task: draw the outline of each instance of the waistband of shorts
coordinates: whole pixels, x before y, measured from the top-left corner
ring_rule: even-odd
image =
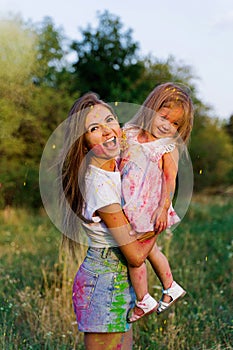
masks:
[[[109,258],[117,261],[120,260],[124,259],[123,255],[118,247],[106,247],[100,248],[90,247],[87,249],[91,252],[92,251],[96,252],[99,256],[100,258],[105,259]]]

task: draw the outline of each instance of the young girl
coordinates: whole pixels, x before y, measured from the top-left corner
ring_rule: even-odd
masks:
[[[178,167],[179,154],[187,143],[192,129],[193,121],[193,105],[190,97],[181,87],[171,83],[167,83],[158,86],[151,92],[134,118],[125,126],[124,131],[126,139],[125,149],[122,154],[121,168],[122,184],[122,193],[124,201],[123,209],[134,231],[138,233],[138,238],[149,237],[155,233],[159,233],[180,221],[172,206]],[[161,282],[163,287],[163,295],[156,310],[158,314],[165,311],[175,302],[187,292],[174,281],[168,260],[155,244],[149,255],[148,259]],[[129,318],[129,322],[133,322],[145,315],[144,305],[145,301],[143,295],[147,289],[146,267],[144,263],[140,268],[129,267],[130,276],[137,298],[136,307],[132,309]]]
[[[127,220],[121,208],[121,191],[120,174],[116,167],[115,159],[119,154],[119,149],[121,130],[116,117],[110,107],[102,101],[93,93],[88,93],[76,101],[70,111],[67,121],[67,131],[65,136],[64,153],[61,157],[62,180],[65,197],[65,217],[64,224],[65,232],[64,239],[69,241],[71,248],[75,248],[75,242],[68,238],[69,234],[71,218],[74,212],[82,221],[82,225],[88,237],[88,246],[87,254],[76,275],[73,287],[73,302],[79,330],[84,333],[85,350],[115,349],[128,350],[132,349],[132,330],[127,320],[127,311],[135,304],[135,295],[128,275],[127,264],[139,268],[147,256],[155,243],[155,237],[141,243],[129,234],[132,229]],[[153,298],[147,295],[147,312],[153,310],[157,304]]]

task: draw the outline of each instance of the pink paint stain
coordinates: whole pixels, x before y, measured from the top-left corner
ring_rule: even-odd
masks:
[[[171,272],[166,272],[166,276],[169,277],[171,277],[172,273],[171,275]]]

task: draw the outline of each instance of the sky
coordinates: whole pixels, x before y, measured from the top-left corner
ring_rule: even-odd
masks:
[[[139,52],[142,56],[151,55],[159,59],[166,60],[169,56],[173,56],[176,62],[191,66],[195,80],[199,98],[204,103],[212,108],[212,115],[221,119],[229,119],[233,112],[233,0],[197,0],[193,1],[181,0],[145,0],[141,1],[133,0],[99,0],[68,0],[64,1],[46,0],[35,1],[31,0],[0,0],[0,17],[6,17],[10,14],[19,14],[26,21],[30,20],[34,23],[40,23],[46,15],[51,17],[55,26],[63,29],[67,37],[73,40],[78,40],[82,38],[80,28],[85,29],[89,23],[94,29],[98,24],[97,11],[101,13],[105,10],[119,17],[123,25],[123,30],[132,29],[132,40],[139,43]]]

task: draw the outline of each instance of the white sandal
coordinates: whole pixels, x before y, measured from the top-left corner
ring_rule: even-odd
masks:
[[[165,294],[171,297],[171,301],[168,303],[164,302],[161,300],[159,301],[159,305],[157,309],[157,314],[159,314],[165,311],[170,307],[177,301],[186,294],[186,291],[179,285],[174,281],[173,282],[171,286],[171,287],[166,290],[163,290],[163,294]]]
[[[143,297],[144,298],[140,301],[136,301],[136,307],[137,307],[143,310],[143,314],[139,315],[136,314],[134,310],[134,308],[130,310],[129,311],[127,318],[127,322],[130,323],[132,323],[138,320],[146,315],[148,315],[155,311],[157,308],[158,304],[156,300],[148,293]]]

